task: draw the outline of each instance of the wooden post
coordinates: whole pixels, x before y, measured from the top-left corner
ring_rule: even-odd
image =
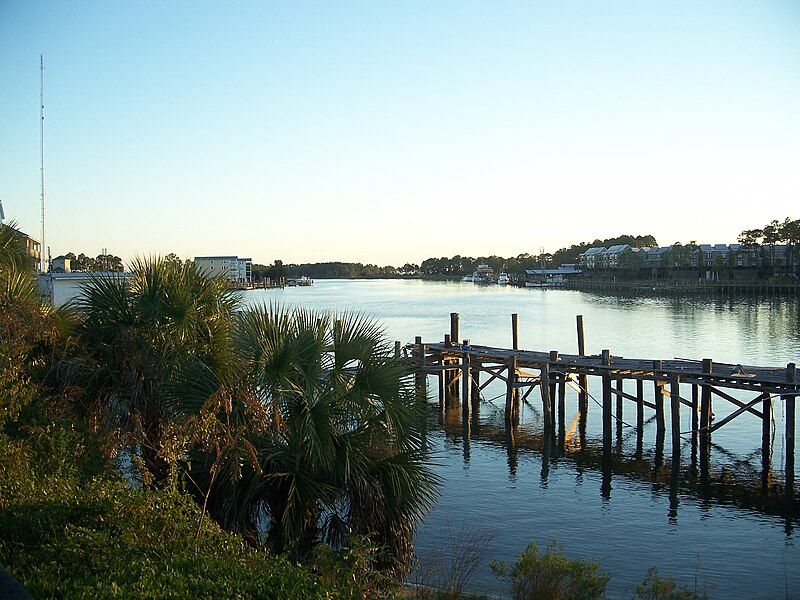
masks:
[[[657,431],[665,432],[664,398],[663,394],[662,381],[656,379],[654,383],[654,398],[656,417]],[[653,363],[654,374],[658,379],[658,373],[656,372],[662,370],[662,361],[656,359]]]
[[[786,452],[786,456],[787,474],[790,470],[793,482],[794,476],[795,446],[795,420],[796,396],[791,395],[786,397],[785,424]],[[787,382],[795,384],[797,383],[796,367],[795,363],[789,363],[786,368],[787,378]]]
[[[680,451],[680,390],[679,379],[673,378],[670,382],[671,419],[671,433],[673,458],[679,455]]]
[[[514,402],[516,394],[514,393],[515,389],[517,365],[517,357],[513,355],[508,359],[507,372],[507,387],[505,411],[505,417],[507,424],[516,424],[514,417],[515,415]]]
[[[477,422],[477,416],[479,415],[481,391],[480,388],[480,372],[479,363],[476,365],[471,362],[471,373],[470,378],[472,387],[470,395],[472,412],[475,421]]]
[[[552,405],[552,400],[550,394],[550,383],[549,364],[545,363],[542,367],[540,375],[540,388],[543,405],[543,416],[545,431],[545,437],[551,436],[550,432],[553,424]]]
[[[636,408],[637,414],[637,428],[640,432],[643,428],[644,424],[644,382],[640,379],[636,379],[637,389],[637,404]]]
[[[623,416],[623,397],[621,394],[617,394],[616,401],[616,417],[620,426]],[[618,378],[615,383],[616,390],[620,392],[624,391],[623,383],[624,383],[622,378]]]
[[[455,312],[450,314],[450,338],[454,344],[460,339],[459,332],[459,314]]]
[[[578,376],[578,383],[580,390],[578,394],[578,410],[582,417],[585,425],[585,419],[588,408],[588,377],[582,374]],[[576,319],[577,323],[577,332],[578,354],[585,357],[584,319],[582,315],[577,315]]]
[[[518,314],[514,312],[511,316],[512,326],[512,346],[513,350],[519,350],[518,341]]]
[[[691,415],[692,442],[693,446],[697,443],[698,430],[699,426],[699,390],[697,384],[692,384]]]
[[[395,358],[399,358],[401,354],[401,342],[399,341],[395,341],[394,346],[394,354]]]
[[[770,462],[771,450],[770,452],[771,444],[771,429],[772,403],[771,396],[768,394],[762,403],[762,465],[764,466],[764,470],[767,470]]]
[[[710,427],[712,418],[712,395],[710,387],[703,385],[701,393],[700,426],[700,436],[701,442],[705,444],[710,441],[710,432],[708,428]],[[713,363],[711,359],[703,359],[702,364],[702,370],[704,374],[710,374],[713,370]]]
[[[611,381],[610,372],[604,370],[602,377],[602,412],[603,434],[603,440],[604,452],[610,451],[612,438],[612,402]],[[611,364],[610,350],[604,349],[601,354],[602,358],[602,364],[606,366]]]
[[[472,389],[470,378],[470,355],[468,351],[464,350],[462,356],[461,367],[462,389],[462,410],[467,418],[471,407],[471,387]],[[465,347],[469,346],[469,340],[464,340],[463,343]]]
[[[416,379],[417,392],[418,396],[425,396],[425,391],[427,376],[424,370],[425,368],[425,361],[426,349],[422,342],[422,336],[415,336],[415,345],[418,370],[417,372]]]
[[[450,358],[443,353],[441,354],[441,365],[442,369],[440,373],[440,385],[442,389],[442,395],[444,402],[446,408],[450,408],[451,400],[451,389],[453,377],[452,376],[452,369],[447,368],[450,364]],[[450,334],[444,334],[444,344],[445,348],[450,348],[452,345]]]
[[[555,406],[557,394],[558,376],[554,376],[550,378],[550,384],[549,393],[551,401],[553,408],[553,423],[555,426],[555,420],[556,416],[555,411]],[[551,350],[549,354],[549,359],[550,363],[554,363],[559,360],[559,355],[557,350]],[[548,366],[552,368],[555,366],[550,364]]]
[[[563,440],[565,431],[565,415],[566,409],[565,410],[566,391],[566,381],[567,375],[565,373],[560,376],[558,390],[558,417],[559,433],[563,444]]]

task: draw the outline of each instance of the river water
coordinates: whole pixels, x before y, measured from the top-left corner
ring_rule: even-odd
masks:
[[[714,433],[708,477],[701,477],[686,437],[679,466],[672,466],[669,430],[666,435],[666,451],[656,443],[655,421],[646,422],[641,450],[637,451],[636,429],[624,426],[616,438],[612,463],[600,460],[601,408],[590,399],[585,444],[571,443],[577,392],[567,389],[567,445],[543,451],[540,399],[536,390],[522,407],[521,422],[513,441],[506,438],[503,422],[504,384],[497,381],[484,388],[479,419],[467,431],[456,411],[442,415],[438,408],[438,383],[428,377],[428,441],[444,483],[438,504],[419,529],[414,547],[423,559],[435,555],[445,539],[466,531],[488,537],[487,560],[511,560],[533,540],[541,547],[556,538],[571,558],[596,559],[611,576],[609,598],[630,598],[651,565],[691,587],[704,586],[713,598],[783,598],[800,596],[798,493],[784,491],[784,404],[775,401],[772,463],[766,473],[761,466],[761,421],[746,413]],[[460,313],[461,337],[482,345],[511,346],[510,314],[519,313],[520,349],[576,353],[575,315],[584,314],[587,355],[608,347],[613,355],[641,358],[711,358],[715,361],[781,367],[790,362],[800,363],[800,300],[795,297],[673,297],[611,296],[579,292],[408,280],[334,281],[317,281],[314,286],[246,292],[247,303],[272,302],[314,309],[362,311],[383,323],[388,338],[406,343],[421,335],[425,341],[440,341],[449,330],[449,313]],[[468,586],[474,591],[502,595],[506,588],[483,562]],[[714,400],[715,420],[732,412],[728,402]],[[623,421],[635,422],[635,405],[626,400]],[[589,381],[592,397],[600,399],[599,381]],[[682,409],[682,431],[690,430],[688,410]],[[736,394],[742,400],[752,399],[753,394]]]

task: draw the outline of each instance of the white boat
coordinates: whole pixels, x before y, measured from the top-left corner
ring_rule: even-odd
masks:
[[[312,286],[314,282],[313,283],[313,279],[306,276],[302,276],[298,278],[287,279],[287,285],[291,287],[298,286]]]
[[[508,284],[510,280],[506,272],[501,272],[498,277],[497,281],[498,285],[504,285]]]
[[[467,275],[463,277],[462,277],[461,281],[464,282],[474,282],[474,274],[472,275]]]

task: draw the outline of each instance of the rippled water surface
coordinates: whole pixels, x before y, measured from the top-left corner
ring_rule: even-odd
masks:
[[[590,400],[586,444],[579,444],[575,432],[576,393],[568,389],[565,446],[543,447],[540,398],[535,391],[523,406],[520,426],[511,440],[503,424],[504,383],[496,382],[484,388],[479,419],[466,429],[457,410],[442,414],[437,407],[438,383],[429,377],[429,443],[445,482],[439,502],[419,531],[414,545],[422,557],[433,554],[447,528],[467,528],[492,535],[488,558],[510,560],[532,540],[541,545],[557,538],[571,557],[596,558],[612,576],[608,596],[628,598],[651,565],[693,587],[696,580],[708,588],[713,598],[780,598],[800,596],[800,550],[797,546],[798,495],[785,489],[783,403],[775,402],[771,465],[765,472],[761,466],[761,422],[753,415],[744,414],[714,433],[709,472],[705,475],[692,454],[688,436],[681,448],[681,463],[671,461],[669,423],[665,445],[656,443],[655,422],[647,421],[639,449],[635,427],[620,426],[610,462],[602,459],[600,407]],[[715,361],[783,367],[789,362],[800,362],[800,303],[797,298],[765,297],[619,297],[564,291],[413,281],[317,281],[315,286],[247,292],[247,302],[276,302],[318,309],[357,309],[377,318],[385,325],[387,337],[407,343],[420,334],[425,341],[439,341],[449,329],[449,312],[460,312],[461,337],[483,345],[511,346],[510,314],[520,314],[520,348],[576,353],[575,315],[585,315],[587,353],[594,354],[607,347],[615,355],[640,358],[711,358]],[[505,589],[485,564],[473,578],[472,589],[501,595]],[[716,420],[732,412],[728,402],[714,400]],[[626,400],[624,422],[635,421],[635,406]],[[683,409],[681,430],[690,430],[689,415]],[[592,395],[599,399],[599,381],[589,381]],[[754,394],[735,393],[742,400],[751,400]]]

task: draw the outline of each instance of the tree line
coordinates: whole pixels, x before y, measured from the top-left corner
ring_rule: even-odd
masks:
[[[95,257],[88,256],[83,253],[76,255],[72,252],[68,252],[63,256],[71,261],[70,267],[71,271],[97,272],[102,271],[115,271],[122,272],[124,269],[123,262],[121,258],[112,254],[100,254]]]
[[[538,269],[544,262],[548,267],[577,262],[579,256],[587,249],[594,246],[610,246],[620,244],[628,244],[634,247],[648,247],[657,245],[655,237],[651,235],[621,235],[615,237],[574,244],[551,253],[530,254],[525,253],[512,257],[502,257],[497,255],[474,257],[457,255],[452,257],[428,258],[419,264],[407,262],[400,267],[344,262],[329,262],[294,264],[284,264],[281,260],[277,260],[271,265],[254,264],[252,268],[253,277],[257,282],[267,278],[275,281],[281,277],[290,278],[305,276],[322,279],[328,278],[343,279],[412,277],[460,277],[474,272],[478,265],[486,264],[496,272],[504,271],[508,273],[522,275],[526,269]]]

